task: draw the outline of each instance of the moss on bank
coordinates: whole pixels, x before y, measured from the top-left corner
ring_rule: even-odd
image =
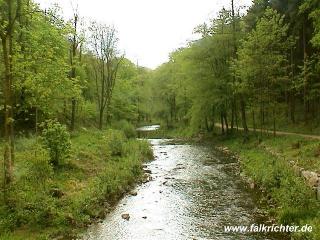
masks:
[[[137,183],[143,175],[142,166],[143,161],[152,159],[152,150],[147,142],[133,139],[127,139],[122,132],[113,130],[101,132],[93,130],[77,132],[72,138],[72,152],[68,161],[58,169],[54,169],[50,166],[47,153],[39,143],[39,139],[34,137],[17,139],[16,147],[15,180],[9,193],[9,204],[5,205],[1,195],[0,204],[0,239],[12,240],[17,239],[53,239],[64,235],[64,239],[72,239],[80,231],[93,221],[104,217],[105,213],[120,197]]]
[[[228,147],[231,151],[236,152],[239,156],[243,174],[252,179],[257,185],[264,192],[263,196],[265,201],[269,206],[270,215],[274,217],[279,224],[297,225],[302,226],[309,223],[313,228],[312,233],[296,233],[292,234],[293,239],[320,239],[320,221],[319,200],[317,200],[313,189],[307,185],[303,178],[298,176],[292,167],[292,162],[305,169],[319,171],[319,157],[317,154],[319,147],[319,141],[304,138],[297,136],[284,136],[272,137],[264,136],[262,141],[254,136],[250,136],[249,141],[244,141],[240,135],[236,135],[225,138],[218,137],[218,143]]]

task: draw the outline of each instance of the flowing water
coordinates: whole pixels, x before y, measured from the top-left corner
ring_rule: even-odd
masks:
[[[239,167],[235,160],[227,158],[212,147],[200,145],[175,143],[169,140],[159,139],[150,140],[154,150],[155,160],[147,164],[145,168],[151,171],[152,180],[136,188],[138,196],[128,196],[122,199],[102,223],[91,226],[83,238],[85,240],[160,240],[215,239],[284,239],[281,237],[258,234],[228,233],[224,232],[224,226],[235,225],[242,225],[249,226],[253,223],[258,223],[265,220],[261,215],[253,192],[247,189],[239,175]],[[131,219],[127,220],[122,218],[122,214],[129,214]]]

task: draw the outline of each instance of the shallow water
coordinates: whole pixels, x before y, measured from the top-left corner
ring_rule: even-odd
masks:
[[[156,159],[146,165],[147,170],[151,170],[152,181],[137,187],[137,196],[128,196],[121,200],[115,208],[102,223],[91,226],[83,239],[88,240],[121,240],[125,239],[136,240],[162,240],[211,239],[284,239],[280,237],[263,235],[247,235],[239,233],[224,233],[224,225],[249,225],[263,220],[252,192],[247,189],[239,176],[237,163],[233,160],[224,156],[209,146],[182,144],[177,145],[169,140],[150,140]],[[130,221],[125,220],[120,216],[125,213],[130,214]]]
[[[148,131],[154,131],[160,129],[160,125],[151,125],[149,126],[145,126],[138,128],[137,127],[137,131],[142,131],[143,133],[143,131],[147,132]]]

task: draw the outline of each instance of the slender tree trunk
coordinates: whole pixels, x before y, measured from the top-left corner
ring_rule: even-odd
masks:
[[[261,102],[260,107],[260,133],[262,138],[263,132],[263,128],[264,118],[264,114],[263,105]]]
[[[221,112],[220,116],[221,124],[221,129],[223,136],[225,134],[224,125],[223,113]]]
[[[74,80],[76,77],[76,68],[75,63],[76,65],[77,47],[78,44],[77,39],[77,32],[78,16],[79,15],[75,14],[73,22],[74,26],[74,31],[72,43],[72,49],[70,58],[71,60],[71,80]],[[70,130],[74,132],[75,126],[76,112],[76,108],[77,102],[75,98],[76,97],[72,97],[71,104],[71,115]]]
[[[103,107],[100,107],[99,114],[99,129],[102,130],[103,126],[103,116],[104,112]]]
[[[235,114],[236,128],[238,132],[239,130],[239,121],[238,116],[239,118],[238,113],[238,107],[236,101],[235,104]]]
[[[306,125],[308,122],[308,115],[309,111],[308,107],[307,92],[308,83],[307,74],[307,62],[308,58],[307,49],[306,30],[306,21],[304,18],[303,27],[303,44],[304,62],[304,71],[303,69],[304,75],[304,88],[303,92],[304,98],[304,119]]]
[[[37,137],[38,134],[38,107],[35,107],[35,131]]]
[[[255,134],[256,132],[256,125],[255,116],[255,112],[253,108],[252,112],[253,124],[253,128]]]
[[[209,118],[205,117],[205,125],[207,132],[210,132],[209,123],[208,124],[208,119]]]
[[[10,42],[11,35],[7,36],[3,36],[1,40],[2,40],[2,45],[4,65],[5,71],[3,91],[4,97],[4,138],[5,142],[4,147],[4,189],[5,201],[6,199],[6,194],[8,185],[12,182],[13,178],[13,173],[14,151],[14,143],[13,120],[13,111],[12,86],[12,52],[8,52],[13,48],[10,46]]]
[[[235,15],[234,4],[234,0],[231,0],[232,18],[232,27],[233,45],[233,53],[232,55],[233,59],[236,59],[237,48],[236,43],[236,30]],[[231,120],[231,132],[233,132],[234,126],[234,122],[236,118],[236,97],[237,96],[233,95],[232,100],[232,104],[231,109],[232,107]],[[233,75],[233,86],[235,83],[235,72]]]
[[[276,134],[276,116],[275,107],[276,107],[274,104],[273,109],[273,135],[275,138]]]
[[[292,89],[289,93],[290,97],[290,118],[292,123],[295,123],[295,98],[293,90]],[[294,61],[293,48],[291,48],[291,79],[293,85],[295,78],[295,76]]]
[[[249,131],[247,124],[246,115],[246,110],[245,101],[243,100],[243,96],[240,96],[240,106],[242,121],[242,126],[244,130],[245,135],[247,135]]]
[[[229,132],[229,127],[227,118],[227,114],[226,111],[224,111],[223,116],[225,122],[226,130],[227,135]]]
[[[291,93],[290,108],[290,114],[291,122],[294,123],[295,123],[295,98],[293,94],[294,93]]]
[[[72,107],[71,112],[71,117],[70,130],[73,131],[74,131],[75,127],[76,111],[77,102],[74,97],[71,102]]]
[[[231,111],[231,129],[230,127],[232,133],[234,129],[235,117],[235,101],[233,98],[232,102]]]

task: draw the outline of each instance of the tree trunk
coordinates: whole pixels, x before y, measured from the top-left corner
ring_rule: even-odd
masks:
[[[289,90],[290,111],[290,118],[292,123],[295,123],[295,98],[293,90],[291,90],[290,92]],[[295,79],[295,75],[294,62],[293,48],[291,48],[291,79],[292,83],[290,84],[293,84]]]
[[[304,63],[304,71],[303,69],[304,75],[304,88],[303,92],[304,98],[304,119],[306,125],[308,122],[308,113],[309,113],[307,95],[308,80],[307,77],[307,62],[308,58],[307,49],[306,30],[306,21],[304,18],[303,27],[303,45]]]
[[[295,123],[295,98],[293,93],[291,93],[290,109],[290,114],[291,122],[294,123]]]
[[[205,117],[205,125],[207,132],[210,132],[209,123],[208,124],[208,119],[209,118]]]
[[[103,117],[104,111],[102,107],[100,107],[99,114],[99,129],[102,130],[103,126]]]
[[[76,102],[77,103],[75,99],[73,97],[71,104],[72,104],[71,115],[70,130],[73,131],[74,131],[75,127],[76,111],[76,104],[77,106]]]
[[[231,111],[231,131],[232,133],[234,129],[235,117],[235,101],[233,98],[232,102]]]
[[[229,132],[229,127],[227,119],[227,115],[226,111],[224,111],[223,116],[225,122],[226,130],[227,135]]]
[[[273,108],[273,135],[275,138],[276,134],[276,119],[275,106]]]
[[[241,96],[240,99],[240,107],[242,120],[242,124],[244,131],[245,135],[247,135],[249,131],[247,124],[246,117],[246,112],[245,107],[246,109],[245,103],[243,99],[243,96]]]
[[[222,111],[220,115],[221,123],[221,129],[223,136],[225,134],[224,125],[223,115]]]
[[[255,134],[256,132],[256,127],[255,116],[255,112],[253,108],[252,112],[253,124],[253,128]]]
[[[5,73],[3,90],[4,98],[4,138],[5,142],[4,147],[4,186],[5,200],[6,198],[6,193],[8,185],[12,182],[13,176],[14,149],[14,143],[13,120],[13,111],[12,86],[12,71],[11,73],[12,67],[12,53],[8,52],[13,48],[10,45],[10,41],[11,35],[2,37],[2,45]]]

